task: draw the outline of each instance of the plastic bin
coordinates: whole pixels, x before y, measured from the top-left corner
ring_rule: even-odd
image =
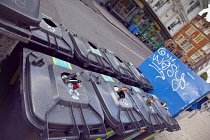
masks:
[[[72,59],[74,56],[74,46],[71,40],[70,34],[69,30],[64,27],[63,25],[59,25],[59,24],[49,19],[45,18],[43,18],[38,27],[32,26],[30,28],[32,35],[29,43],[24,46],[31,49],[32,49],[36,51],[42,52],[49,55],[54,56],[63,60],[67,61],[72,60]]]
[[[128,68],[118,56],[112,52],[106,49],[102,48],[101,47],[101,52],[103,52],[105,56],[106,56],[113,68],[115,74],[114,77],[115,77],[121,81],[127,84],[134,84],[136,82],[136,78],[135,77],[132,73]]]
[[[139,28],[137,28],[133,30],[132,33],[133,34],[135,34],[140,31]]]
[[[20,140],[37,139],[45,140],[47,139],[51,140],[72,139],[89,139],[102,138],[106,137],[106,129],[104,123],[104,115],[95,91],[87,76],[83,74],[83,70],[79,67],[59,59],[37,52],[24,48],[22,61],[20,79],[16,81],[16,83],[5,104],[1,105],[0,114],[0,127],[1,131],[0,135],[1,139],[9,139],[11,140],[16,139]]]
[[[166,130],[170,132],[176,131],[181,129],[178,123],[168,110],[168,108],[167,107],[163,107],[163,106],[155,95],[149,94],[148,93],[148,97],[149,99],[154,101],[153,106],[153,107],[157,109],[160,115],[164,117],[163,118],[165,122],[166,126]]]
[[[135,67],[132,63],[124,61],[125,64],[130,70],[137,80],[136,81],[135,86],[139,87],[145,90],[152,90],[153,88],[151,84],[144,76],[140,71],[140,70]]]
[[[32,25],[34,25],[34,26],[39,24],[40,20],[39,12],[40,0],[32,0],[28,1],[24,0],[1,0],[0,3],[0,11],[1,15],[0,16],[0,20],[3,19],[4,19],[13,23],[16,23],[14,24],[24,28],[28,27]]]
[[[74,42],[75,48],[75,56],[76,56],[78,60],[78,64],[83,64],[80,66],[90,70],[99,72],[106,73],[110,75],[114,74],[113,71],[113,69],[111,65],[107,59],[104,55],[100,50],[98,46],[87,39],[79,36],[77,34],[73,34],[72,37],[72,41]]]
[[[41,18],[39,16],[39,8],[40,0],[33,0],[29,1],[21,0],[1,0],[0,3],[0,47],[0,66],[2,65],[2,61],[6,59],[7,57],[12,51],[18,42],[19,41],[25,42],[26,43],[29,41],[31,34],[27,27],[32,26],[30,25],[37,26],[39,23]]]
[[[129,31],[131,32],[137,28],[137,27],[133,22],[128,28]]]
[[[148,104],[150,103],[148,102],[152,100],[151,99],[147,97],[147,93],[146,93],[141,89],[133,86],[125,85],[125,86],[128,90],[129,95],[132,99],[135,104],[137,105],[135,107],[138,111],[139,109],[141,113],[144,117],[148,126],[147,128],[147,132],[152,133],[153,133],[157,132],[162,131],[166,128],[166,124],[163,118],[159,113],[157,109],[158,108],[155,108],[153,103]]]
[[[106,75],[95,73],[92,72],[87,74],[92,81],[93,85],[94,86],[101,104],[103,110],[105,115],[105,120],[108,125],[119,135],[125,135],[139,130],[144,129],[147,127],[144,121],[144,119],[139,110],[137,110],[134,106],[134,104],[126,91],[122,91],[118,93],[117,94],[116,88],[120,88],[119,89],[123,88],[123,86],[121,82],[116,79]]]

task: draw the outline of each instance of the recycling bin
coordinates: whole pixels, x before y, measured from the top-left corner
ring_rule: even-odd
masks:
[[[24,48],[23,50],[20,68],[20,78],[15,83],[12,91],[6,101],[0,107],[0,127],[1,131],[0,135],[1,139],[7,139],[11,140],[16,139],[20,140],[37,139],[43,140],[50,139],[48,140],[79,139],[89,139],[102,138],[106,137],[106,129],[104,123],[104,115],[94,88],[88,78],[83,72],[83,69],[60,59],[27,49]]]
[[[133,22],[128,28],[129,31],[132,32],[138,28]]]
[[[100,74],[93,72],[87,72],[87,74],[91,80],[100,101],[103,111],[105,115],[105,121],[109,127],[111,127],[115,132],[117,134],[122,136],[139,130],[145,129],[147,126],[144,120],[144,117],[141,115],[140,110],[138,110],[134,107],[135,105],[130,98],[125,88],[124,88],[122,83],[116,79],[106,75]]]
[[[157,96],[156,96],[152,94],[148,94],[148,98],[151,100],[153,100],[153,107],[157,109],[159,114],[162,116],[166,124],[166,130],[170,132],[176,131],[181,129],[178,123],[175,119],[171,114],[168,109],[168,108],[163,106],[158,99]]]
[[[33,0],[29,1],[21,0],[23,1],[17,0],[10,0],[12,1],[5,0],[1,0],[0,3],[0,47],[0,70],[3,62],[12,51],[18,42],[19,41],[25,42],[26,43],[29,41],[31,34],[29,30],[28,29],[29,26],[36,26],[38,25],[40,21],[39,12],[39,8],[40,0]]]
[[[133,30],[132,33],[133,34],[135,34],[140,31],[139,28],[137,28]]]
[[[1,0],[0,3],[0,11],[1,15],[0,16],[0,20],[3,19],[16,24],[18,26],[20,26],[26,28],[32,25],[34,25],[34,26],[39,24],[40,20],[39,12],[40,0],[33,0],[29,1],[21,0],[10,0],[12,1],[5,0]]]
[[[135,67],[134,64],[133,64],[129,62],[124,61],[125,64],[129,69],[135,77],[137,79],[135,85],[136,86],[141,88],[145,90],[153,90],[153,88],[150,82],[144,77],[143,73],[139,72],[141,71]]]
[[[105,55],[111,64],[115,73],[114,77],[115,77],[121,81],[127,84],[134,84],[136,82],[136,78],[135,77],[132,73],[119,57],[111,51],[107,49],[103,48],[101,48],[101,52]]]
[[[110,63],[103,53],[102,53],[97,44],[93,43],[87,39],[83,37],[78,36],[77,34],[73,33],[71,37],[72,37],[72,41],[74,42],[75,48],[75,55],[78,61],[77,65],[78,64],[82,64],[80,66],[93,71],[105,73],[111,75],[113,75],[113,69]]]
[[[58,58],[63,60],[68,61],[72,60],[74,56],[74,46],[70,36],[70,32],[64,25],[56,23],[56,22],[46,18],[43,18],[40,23],[38,27],[36,26],[30,26],[30,30],[32,35],[29,43],[24,46],[30,49],[32,49],[36,51],[42,52],[49,55],[54,56]]]
[[[133,86],[125,85],[125,87],[129,90],[127,90],[129,94],[128,94],[136,105],[135,108],[138,110],[140,110],[141,114],[144,116],[146,123],[148,126],[146,130],[150,133],[154,133],[162,131],[166,129],[166,122],[164,120],[163,116],[160,115],[156,107],[154,107],[153,100],[151,100],[143,90],[137,87]]]

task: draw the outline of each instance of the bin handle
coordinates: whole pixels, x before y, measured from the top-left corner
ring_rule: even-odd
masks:
[[[87,55],[87,59],[88,57],[87,61],[87,65],[90,65],[90,61],[89,56],[91,54],[96,57],[97,61],[99,62],[101,70],[103,67],[103,65],[100,59],[98,58],[102,56],[99,56],[96,54],[90,51]]]
[[[48,117],[50,112],[59,104],[60,100],[60,99],[53,105],[52,105],[50,109],[46,112],[45,117],[46,122],[42,131],[40,134],[40,139],[43,140],[55,140],[70,139],[79,139],[79,135],[75,136],[70,136],[56,137],[51,137],[50,139],[49,134],[49,126]],[[74,129],[75,131],[75,128]],[[79,130],[78,131],[79,133]]]
[[[118,68],[119,71],[122,77],[122,75],[120,71],[121,68],[125,73],[126,74],[127,74],[126,78],[127,76],[130,80],[131,78],[131,76],[127,73],[125,68],[121,66],[121,63],[120,66]]]
[[[135,130],[140,130],[141,127],[140,126],[133,114],[133,113],[131,109],[126,109],[126,112],[128,114],[129,118],[131,121],[133,123],[131,124],[131,129],[133,127],[134,128],[135,127]],[[130,112],[131,116],[129,115],[129,112]],[[131,117],[133,117],[131,118]],[[132,119],[132,118],[134,118]],[[134,119],[134,120],[133,119]]]
[[[106,60],[103,56],[102,59],[108,63],[110,65],[111,65],[110,61]],[[104,65],[104,70],[106,66],[105,65],[102,60],[101,61]],[[113,71],[113,67],[111,67],[112,72]]]
[[[94,78],[95,76],[96,80],[95,82],[97,82],[97,84],[101,84],[102,81],[101,81],[99,76],[96,76],[92,74],[92,73],[91,71],[90,76],[91,80],[93,76]]]

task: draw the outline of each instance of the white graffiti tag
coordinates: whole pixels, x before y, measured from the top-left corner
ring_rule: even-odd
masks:
[[[152,62],[148,65],[154,69],[160,74],[156,76],[155,79],[160,78],[163,80],[164,80],[168,77],[169,77],[173,78],[171,82],[172,87],[173,91],[175,91],[179,89],[184,89],[188,84],[185,80],[185,74],[179,72],[179,64],[176,64],[176,59],[168,54],[167,53],[165,48],[162,48],[158,50],[158,54],[154,54],[152,58]]]
[[[16,5],[22,8],[25,8],[26,4],[26,0],[12,0]]]

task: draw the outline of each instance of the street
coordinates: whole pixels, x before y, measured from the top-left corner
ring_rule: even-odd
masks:
[[[132,62],[134,65],[139,66],[144,60],[150,56],[150,54],[132,40],[129,38],[122,32],[116,28],[106,20],[102,17],[93,11],[83,3],[81,1],[77,0],[62,0],[58,1],[52,0],[41,0],[41,5],[40,12],[52,17],[52,19],[59,23],[61,23],[66,26],[69,30],[74,32],[86,38],[95,43],[99,46],[103,48],[106,48],[114,52],[122,59],[126,61]]]

